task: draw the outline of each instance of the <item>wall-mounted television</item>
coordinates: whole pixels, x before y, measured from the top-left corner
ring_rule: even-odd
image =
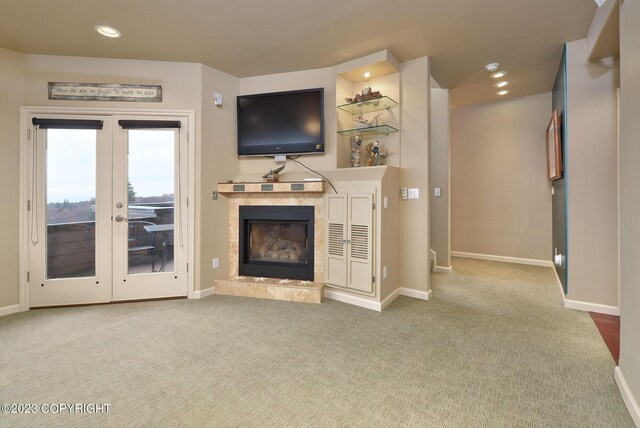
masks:
[[[301,90],[251,95],[237,96],[237,152],[239,156],[250,155],[278,155],[312,153],[324,153],[324,88],[319,88]]]

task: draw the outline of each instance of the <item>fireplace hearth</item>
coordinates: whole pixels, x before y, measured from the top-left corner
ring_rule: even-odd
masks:
[[[239,206],[239,274],[248,276],[308,280],[314,280],[314,206]]]

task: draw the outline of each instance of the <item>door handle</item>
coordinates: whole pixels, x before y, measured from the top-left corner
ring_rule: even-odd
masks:
[[[115,218],[116,221],[119,222],[127,222],[128,220],[129,219],[121,215],[117,215]]]

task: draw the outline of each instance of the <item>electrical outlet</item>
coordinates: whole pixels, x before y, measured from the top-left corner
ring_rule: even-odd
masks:
[[[212,200],[218,200],[218,193],[217,191],[213,191],[212,194]]]
[[[220,268],[219,267],[219,258],[213,258],[213,260],[212,265],[214,269]]]
[[[387,266],[384,266],[383,269],[383,278],[386,279],[388,275],[388,270]]]

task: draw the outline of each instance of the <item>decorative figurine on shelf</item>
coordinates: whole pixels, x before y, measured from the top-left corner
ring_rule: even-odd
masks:
[[[369,127],[373,127],[378,126],[379,122],[379,117],[384,113],[380,113],[376,115],[369,121]]]
[[[266,174],[261,177],[267,181],[267,182],[272,183],[279,182],[279,174],[285,167],[285,165],[283,165],[277,169],[271,170]]]
[[[368,120],[364,119],[365,118],[361,115],[358,115],[353,117],[353,121],[357,122],[356,123],[356,128],[359,129],[365,128],[368,127]]]
[[[359,135],[356,135],[350,139],[351,147],[351,157],[350,155],[352,167],[360,167],[360,159],[362,140]]]
[[[353,121],[357,122],[356,127],[357,129],[361,129],[373,127],[378,126],[379,122],[379,118],[384,112],[376,115],[370,120],[365,119],[362,115],[357,115],[353,117]]]
[[[376,141],[372,143],[369,143],[366,147],[367,152],[369,153],[369,157],[367,160],[367,166],[378,166],[383,164],[384,160],[388,155],[388,152],[385,148],[384,150],[380,148],[380,144],[378,140],[374,140]]]
[[[360,94],[356,94],[352,97],[346,97],[345,100],[348,103],[357,103],[383,97],[379,91],[372,91],[371,87],[365,86]]]

